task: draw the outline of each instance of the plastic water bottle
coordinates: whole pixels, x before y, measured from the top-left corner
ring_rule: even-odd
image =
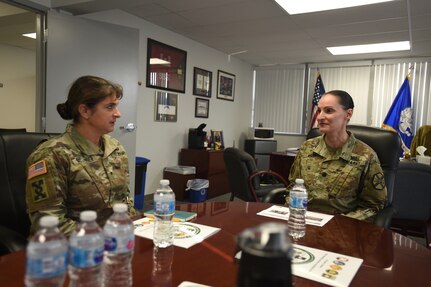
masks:
[[[118,203],[113,206],[114,214],[109,218],[104,227],[105,243],[104,266],[104,287],[114,287],[121,286],[123,287],[132,286],[132,268],[131,263],[133,255],[134,245],[134,229],[132,220],[128,217],[126,204]]]
[[[290,192],[289,211],[290,213],[288,222],[289,234],[296,240],[305,236],[306,230],[305,216],[306,214],[308,198],[308,194],[306,189],[304,185],[304,179],[296,179],[293,187]]]
[[[154,211],[155,221],[154,228],[153,241],[156,247],[163,248],[173,245],[174,229],[172,220],[175,212],[175,194],[169,186],[169,180],[163,179],[160,182],[160,186],[154,194]]]
[[[27,247],[27,257],[26,268],[25,285],[29,287],[37,286],[52,287],[63,286],[67,265],[67,252],[68,248],[66,239],[57,227],[59,222],[58,218],[54,216],[44,216],[39,221],[40,229],[31,239]]]
[[[83,211],[80,215],[80,223],[69,239],[69,267],[70,287],[101,286],[102,282],[102,267],[104,248],[104,237],[101,229],[96,222],[97,214],[95,211]]]
[[[153,266],[151,275],[152,281],[152,287],[169,287],[173,286],[172,283],[172,267],[174,252],[174,245],[166,248],[160,248],[154,245],[153,250]]]

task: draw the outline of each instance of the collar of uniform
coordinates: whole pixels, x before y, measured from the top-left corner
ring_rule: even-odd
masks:
[[[107,157],[119,147],[119,143],[118,141],[113,139],[108,135],[103,135],[101,139],[103,141],[104,149],[104,157]]]
[[[356,139],[352,133],[348,131],[347,132],[349,135],[348,141],[342,146],[340,154],[338,156],[334,157],[330,154],[326,146],[326,144],[324,140],[324,135],[320,136],[318,139],[318,144],[313,150],[313,152],[327,159],[334,159],[341,158],[347,161],[349,161],[350,160],[354,145],[355,145]]]
[[[72,124],[68,124],[66,131],[71,137],[76,146],[85,154],[90,155],[103,155],[104,152],[100,149],[100,147],[96,145],[80,134],[77,131]]]

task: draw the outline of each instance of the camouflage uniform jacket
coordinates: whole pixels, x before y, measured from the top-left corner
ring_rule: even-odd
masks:
[[[293,185],[296,178],[303,178],[309,194],[308,209],[331,214],[342,214],[365,221],[372,221],[378,211],[383,208],[387,198],[387,192],[384,180],[384,176],[377,155],[370,147],[350,134],[348,141],[341,148],[330,151],[325,144],[324,135],[306,141],[301,147],[295,159],[289,175],[290,189]]]
[[[32,153],[27,160],[27,170],[26,199],[28,211],[32,225],[31,234],[37,230],[39,218],[44,215],[54,215],[59,217],[59,229],[68,236],[75,229],[81,210],[95,210],[98,215],[97,222],[102,226],[113,212],[111,206],[116,202],[122,202],[128,204],[131,215],[135,212],[129,199],[128,183],[129,179],[128,160],[125,150],[117,140],[107,135],[101,137],[102,149],[79,134],[72,125],[68,125],[64,134],[52,138],[40,144]]]

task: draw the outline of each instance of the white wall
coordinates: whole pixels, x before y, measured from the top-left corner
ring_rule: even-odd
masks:
[[[233,145],[243,148],[244,143],[251,117],[252,103],[252,91],[253,73],[251,65],[231,57],[229,63],[227,55],[211,48],[121,11],[108,11],[85,16],[91,19],[137,28],[140,30],[140,80],[142,84],[139,89],[137,112],[138,116],[137,142],[136,149],[137,156],[144,156],[152,161],[148,164],[145,193],[149,194],[154,192],[160,179],[162,179],[164,167],[178,165],[178,156],[181,149],[187,147],[187,139],[188,129],[197,127],[201,123],[207,123],[205,130],[209,133],[210,129],[223,130],[225,145],[229,147]],[[187,51],[186,90],[184,94],[178,92],[178,121],[173,123],[154,122],[154,101],[156,89],[145,87],[146,79],[147,37]],[[192,93],[193,77],[193,67],[199,67],[213,72],[212,96],[210,100],[209,119],[195,118],[195,97]],[[219,69],[236,75],[235,102],[216,99],[217,73]]]
[[[36,72],[36,56],[34,51],[7,45],[0,44],[0,81],[3,85],[0,89],[0,100],[2,103],[0,106],[0,128],[25,128],[29,131],[35,131],[35,110],[36,84],[35,80]]]

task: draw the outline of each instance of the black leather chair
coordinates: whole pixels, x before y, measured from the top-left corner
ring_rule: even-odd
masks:
[[[29,236],[30,222],[26,210],[25,192],[26,178],[26,160],[30,154],[40,142],[49,138],[50,134],[40,133],[8,133],[0,135],[0,255],[15,251],[25,247]]]
[[[419,236],[425,238],[427,247],[431,250],[431,166],[411,161],[401,161],[399,165],[395,181],[393,201],[393,205],[396,210],[396,213],[391,224],[391,229],[405,235]]]
[[[399,162],[399,152],[401,145],[401,141],[397,133],[385,129],[360,125],[348,125],[347,129],[353,133],[355,137],[369,145],[376,153],[378,157],[384,174],[388,195],[388,199],[385,208],[377,214],[374,223],[382,227],[388,228],[390,227],[390,223],[395,211],[392,204],[394,189],[395,178]],[[312,128],[307,135],[307,139],[313,138],[322,135],[318,128]]]
[[[24,133],[26,132],[26,128],[17,128],[13,129],[5,128],[0,128],[0,134],[15,133]]]
[[[252,202],[265,201],[265,197],[272,189],[280,189],[285,190],[287,184],[283,177],[272,171],[258,171],[256,165],[254,158],[246,152],[236,148],[228,148],[224,150],[224,157],[231,193],[231,202],[236,197],[242,200]],[[262,175],[269,175],[275,178],[280,183],[268,184],[264,184],[261,180]]]

